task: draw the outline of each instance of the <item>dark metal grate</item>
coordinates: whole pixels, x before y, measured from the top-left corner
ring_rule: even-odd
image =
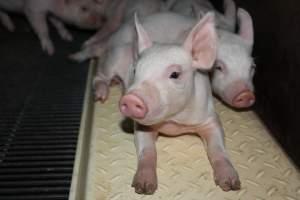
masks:
[[[70,61],[66,58],[69,53],[77,51],[84,40],[89,37],[90,33],[77,30],[71,30],[75,41],[71,43],[63,42],[55,31],[50,27],[50,34],[56,50],[54,56],[49,56],[42,52],[40,44],[35,34],[31,31],[29,24],[23,17],[12,16],[17,28],[15,32],[11,33],[0,28],[0,129],[0,200],[67,200],[73,171],[73,166],[79,129],[88,68],[86,64],[78,64]]]
[[[53,66],[43,67],[36,80],[34,85],[28,95],[26,95],[25,102],[19,112],[12,112],[8,109],[1,109],[0,122],[0,200],[55,200],[68,199],[69,188],[70,186],[77,140],[80,123],[84,92],[87,73],[87,67],[81,66]]]

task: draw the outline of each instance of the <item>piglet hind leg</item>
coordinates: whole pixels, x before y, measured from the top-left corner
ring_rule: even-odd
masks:
[[[157,179],[156,168],[157,156],[156,152],[155,141],[158,133],[154,131],[147,127],[135,123],[135,131],[134,136],[136,149],[137,151],[138,163],[137,170],[133,179],[132,185],[135,189],[135,192],[139,194],[145,194],[149,195],[154,193],[157,188]]]
[[[217,114],[213,119],[210,120],[200,129],[199,134],[203,141],[207,150],[208,157],[213,169],[214,173],[214,177],[216,185],[219,185],[224,191],[237,190],[241,189],[241,185],[237,171],[234,168],[225,149],[224,144],[224,134]]]
[[[26,10],[25,13],[29,21],[39,38],[41,43],[42,49],[48,53],[48,55],[52,55],[54,52],[54,47],[52,41],[50,40],[48,28],[46,18],[46,13],[42,12],[37,12],[37,13],[29,11]]]

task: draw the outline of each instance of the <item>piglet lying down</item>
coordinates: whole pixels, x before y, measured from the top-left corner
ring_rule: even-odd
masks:
[[[137,193],[144,194],[153,194],[157,188],[156,162],[157,158],[155,144],[156,139],[159,133],[171,136],[178,136],[185,133],[195,133],[201,137],[207,150],[208,157],[214,172],[215,182],[225,191],[241,189],[238,175],[232,164],[224,147],[224,133],[218,117],[214,110],[209,80],[206,71],[211,68],[216,58],[217,48],[217,38],[213,13],[207,13],[194,27],[188,34],[182,45],[153,43],[146,31],[135,16],[135,24],[137,35],[136,48],[129,44],[124,44],[112,50],[113,54],[107,58],[107,63],[119,56],[119,63],[98,70],[94,83],[101,101],[105,101],[109,90],[109,83],[115,78],[107,74],[118,74],[124,85],[124,94],[119,101],[119,109],[124,116],[131,118],[135,121],[134,130],[135,145],[137,150],[138,164],[136,173],[133,180],[132,185]],[[137,59],[130,60],[134,54]]]

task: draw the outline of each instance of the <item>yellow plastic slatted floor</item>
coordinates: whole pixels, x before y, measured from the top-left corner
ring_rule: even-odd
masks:
[[[131,186],[131,182],[136,169],[137,160],[133,140],[133,135],[123,132],[119,124],[123,120],[118,108],[118,101],[121,95],[119,88],[115,87],[111,89],[109,100],[104,104],[97,103],[93,104],[88,94],[86,101],[94,112],[87,112],[86,117],[91,117],[86,121],[92,125],[81,137],[86,142],[79,142],[81,151],[78,149],[70,199],[89,200],[134,200],[138,199],[165,200],[300,200],[300,174],[283,151],[268,132],[265,127],[258,119],[254,112],[250,111],[244,112],[236,112],[229,109],[216,100],[215,106],[224,126],[226,138],[225,143],[234,165],[240,176],[242,187],[239,191],[224,192],[214,184],[212,170],[207,158],[201,139],[195,136],[182,136],[174,138],[159,137],[157,142],[158,162],[158,189],[154,195],[146,196],[136,194]]]

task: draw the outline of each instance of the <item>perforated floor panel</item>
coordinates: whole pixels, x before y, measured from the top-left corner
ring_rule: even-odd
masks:
[[[85,133],[89,146],[88,150],[85,177],[73,176],[80,181],[80,188],[73,185],[71,199],[102,200],[124,200],[147,199],[156,200],[160,199],[167,200],[197,200],[201,199],[222,200],[293,200],[300,200],[300,174],[268,132],[253,111],[241,112],[234,112],[215,100],[216,109],[220,116],[225,130],[227,149],[235,166],[239,173],[242,184],[241,190],[233,192],[224,192],[214,184],[212,170],[202,143],[199,137],[187,135],[173,138],[159,137],[157,142],[158,162],[158,189],[154,195],[146,196],[136,194],[131,186],[131,182],[136,169],[137,160],[133,140],[133,135],[123,132],[120,126],[122,118],[118,110],[118,102],[120,95],[120,90],[116,87],[111,89],[109,100],[104,104],[97,103],[89,105],[94,111],[90,121],[91,131]]]
[[[14,33],[0,30],[0,132],[0,200],[67,200],[71,181],[78,133],[79,129],[88,69],[85,64],[77,64],[68,60],[67,55],[79,48],[82,40],[89,35],[75,31],[74,36],[79,44],[62,42],[56,33],[52,37],[56,50],[55,54],[51,57],[42,52],[39,41],[35,34],[31,30],[24,18]]]

